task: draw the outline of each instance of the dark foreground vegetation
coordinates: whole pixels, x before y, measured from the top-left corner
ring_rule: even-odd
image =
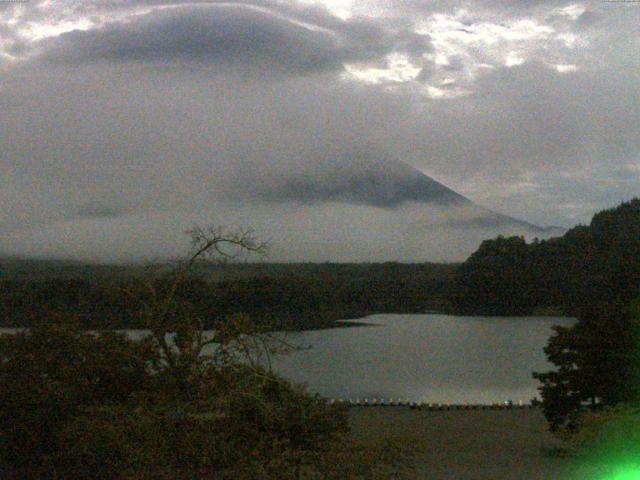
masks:
[[[198,342],[177,343],[171,361],[155,337],[134,341],[112,331],[95,335],[84,333],[67,320],[49,318],[28,332],[3,337],[0,342],[0,473],[2,479],[209,479],[388,478],[383,472],[393,473],[395,459],[388,457],[389,444],[380,444],[378,449],[365,449],[351,439],[345,411],[309,394],[259,367],[232,361],[231,354],[239,347],[232,331],[236,326],[215,338],[224,345],[216,356],[195,358],[191,350]]]
[[[351,439],[345,411],[277,377],[267,368],[269,355],[288,347],[244,316],[232,315],[217,323],[215,334],[205,335],[201,317],[178,293],[199,258],[227,243],[240,250],[259,251],[262,247],[246,234],[235,235],[213,230],[195,232],[193,255],[166,275],[159,289],[152,288],[137,312],[141,325],[151,332],[137,340],[113,331],[86,332],[82,319],[70,312],[39,312],[28,330],[0,338],[0,477],[4,479],[110,479],[298,479],[391,478],[397,473],[396,456],[387,444],[365,449]]]

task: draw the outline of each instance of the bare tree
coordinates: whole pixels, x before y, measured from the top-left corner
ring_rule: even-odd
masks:
[[[191,251],[186,257],[175,262],[170,271],[164,274],[158,284],[148,281],[146,285],[148,300],[143,301],[143,323],[151,332],[150,336],[160,352],[159,367],[168,369],[178,383],[186,382],[203,374],[213,364],[220,366],[234,365],[240,357],[246,365],[257,368],[261,366],[262,358],[266,358],[267,367],[270,371],[272,354],[286,352],[294,348],[283,339],[275,337],[269,330],[269,326],[258,326],[245,315],[233,315],[217,326],[212,334],[205,331],[204,319],[183,309],[178,293],[181,285],[188,280],[197,266],[203,263],[233,261],[249,255],[266,256],[268,244],[257,239],[253,230],[248,228],[206,227],[196,226],[187,232],[191,237]],[[214,345],[213,353],[204,354],[206,347]]]

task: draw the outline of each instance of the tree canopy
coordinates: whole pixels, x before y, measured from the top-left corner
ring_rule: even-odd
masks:
[[[629,304],[612,301],[593,304],[580,316],[577,323],[570,327],[555,327],[555,332],[544,349],[549,361],[557,367],[554,371],[533,374],[541,382],[542,406],[553,431],[572,431],[585,411],[625,403],[634,403],[640,401],[640,299]]]
[[[578,226],[570,230],[563,237],[528,243],[522,237],[498,238],[486,241],[458,268],[450,297],[453,310],[458,313],[492,315],[526,315],[541,311],[555,310],[570,315],[579,315],[593,303],[612,301],[627,303],[640,293],[640,199],[636,198],[617,207],[597,213],[588,226]]]

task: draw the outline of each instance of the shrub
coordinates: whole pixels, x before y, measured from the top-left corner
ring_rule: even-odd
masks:
[[[84,407],[132,402],[136,396],[146,393],[152,388],[153,380],[148,367],[154,354],[147,341],[135,342],[127,339],[124,335],[112,332],[96,335],[82,332],[71,322],[54,317],[49,323],[41,322],[29,331],[0,337],[0,460],[27,475],[41,471],[56,450],[56,434]]]

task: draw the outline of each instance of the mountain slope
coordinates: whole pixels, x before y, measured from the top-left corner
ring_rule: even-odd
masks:
[[[324,203],[346,203],[388,209],[397,209],[405,204],[414,203],[442,207],[455,207],[447,222],[448,226],[490,228],[521,228],[523,233],[538,233],[542,235],[561,234],[565,231],[556,227],[544,228],[484,208],[413,167],[404,163],[389,159],[372,159],[351,156],[347,158],[336,157],[315,163],[312,167],[271,178],[263,178],[257,185],[255,192],[258,202],[315,204]],[[455,211],[465,213],[457,217]]]

